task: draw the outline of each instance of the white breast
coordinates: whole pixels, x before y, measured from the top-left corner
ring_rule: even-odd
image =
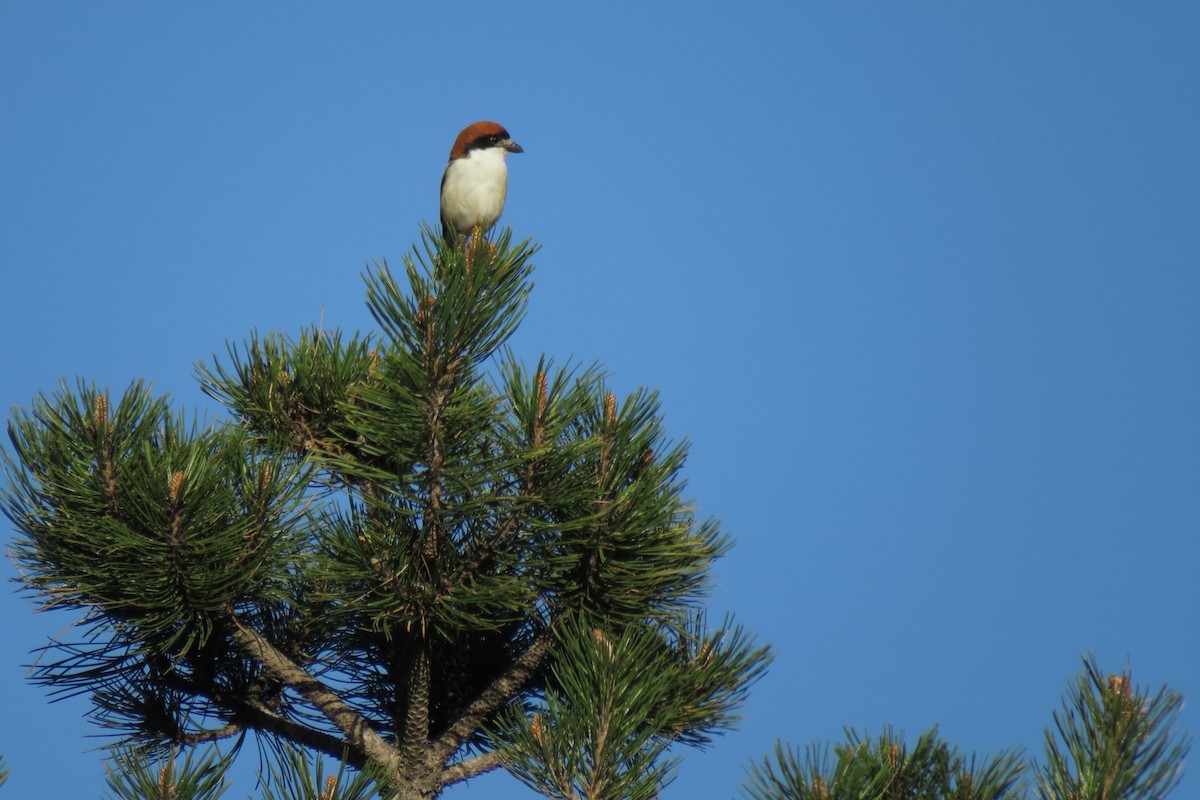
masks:
[[[503,211],[507,185],[506,150],[497,147],[470,151],[464,158],[452,160],[447,167],[443,182],[441,196],[441,216],[444,222],[451,224],[460,232],[468,232],[477,225],[486,230],[494,224]]]

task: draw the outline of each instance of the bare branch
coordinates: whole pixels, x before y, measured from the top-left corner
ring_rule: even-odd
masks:
[[[230,612],[230,634],[234,642],[248,654],[259,661],[267,673],[300,694],[346,735],[346,745],[385,769],[392,776],[400,780],[399,757],[395,749],[380,736],[361,715],[352,708],[335,692],[292,661],[257,632],[244,625]]]
[[[443,787],[466,780],[492,770],[502,765],[502,761],[498,751],[491,751],[456,763],[446,768],[442,774],[442,783]]]
[[[177,739],[178,744],[192,745],[225,739],[240,734],[246,729],[244,725],[237,723],[231,723],[220,728],[205,730],[194,733],[182,734]]]
[[[367,762],[362,753],[351,748],[348,742],[336,736],[307,726],[301,723],[278,714],[259,701],[251,700],[241,702],[238,712],[239,716],[246,719],[250,727],[256,730],[267,732],[318,751],[338,760],[344,759],[352,766],[358,769],[364,768]]]

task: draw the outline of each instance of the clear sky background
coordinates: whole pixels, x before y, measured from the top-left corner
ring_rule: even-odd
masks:
[[[713,614],[731,610],[778,653],[770,674],[755,688],[740,731],[688,756],[667,798],[732,798],[748,762],[781,738],[797,744],[841,739],[843,725],[875,733],[888,722],[914,736],[932,724],[967,750],[1041,749],[1041,733],[1085,653],[1155,689],[1166,681],[1189,697],[1183,726],[1200,736],[1200,9],[1195,2],[1115,3],[175,3],[11,3],[0,5],[0,261],[2,276],[0,401],[6,409],[81,375],[118,390],[140,376],[202,415],[220,413],[195,384],[192,367],[257,329],[295,332],[306,323],[372,330],[359,273],[372,258],[399,263],[425,220],[436,220],[438,183],[455,133],[478,118],[502,121],[527,152],[511,158],[506,225],[543,243],[527,322],[511,343],[519,355],[605,362],[617,389],[660,388],[670,434],[694,443],[686,475],[702,514],[719,516],[739,545],[719,564]],[[0,748],[13,772],[6,798],[97,797],[104,769],[82,699],[50,705],[21,666],[67,620],[38,614],[10,585],[0,592]],[[450,800],[531,796],[503,775],[451,790]],[[1174,796],[1200,796],[1196,766]],[[241,779],[228,797],[247,797],[253,784]]]

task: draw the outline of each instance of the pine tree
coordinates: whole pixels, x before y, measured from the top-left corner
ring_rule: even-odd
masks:
[[[922,735],[910,750],[901,736],[888,729],[876,740],[847,731],[848,742],[835,746],[832,761],[827,748],[809,748],[802,753],[778,743],[773,755],[750,767],[743,794],[749,800],[1035,800],[1164,800],[1180,780],[1190,738],[1175,727],[1183,696],[1165,687],[1154,694],[1143,688],[1135,689],[1129,671],[1105,678],[1093,659],[1086,658],[1082,674],[1068,687],[1061,712],[1054,713],[1054,728],[1046,728],[1044,762],[1027,762],[1015,752],[1003,752],[987,760],[964,756],[939,736],[936,727]],[[1037,778],[1031,787],[1026,777],[1031,774]]]
[[[1129,671],[1105,677],[1092,659],[1086,659],[1083,672],[1068,689],[1061,712],[1054,713],[1054,727],[1045,730],[1044,763],[1037,768],[1037,800],[1159,800],[1170,793],[1182,777],[1183,761],[1190,747],[1190,738],[1176,728],[1177,718],[1184,702],[1181,694],[1165,686],[1153,695],[1146,688],[1135,688]]]
[[[545,772],[537,753],[584,759],[589,773],[546,789],[563,797],[652,796],[670,776],[666,749],[675,743],[702,746],[723,728],[770,656],[730,621],[710,629],[701,605],[711,564],[730,547],[715,521],[697,519],[682,492],[686,447],[666,438],[655,394],[641,390],[619,401],[597,367],[557,366],[545,356],[530,369],[502,348],[526,312],[535,247],[504,234],[451,248],[426,229],[398,281],[384,262],[367,270],[367,304],[381,331],[373,336],[310,328],[298,336],[258,335],[198,371],[203,389],[230,409],[231,419],[200,425],[137,382],[119,396],[84,382],[41,397],[11,418],[4,510],[19,532],[13,549],[26,589],[46,606],[78,613],[75,639],[51,639],[32,676],[56,695],[90,694],[93,718],[121,745],[109,790],[121,798],[158,785],[168,797],[218,797],[222,770],[248,735],[268,749],[301,796],[362,797],[362,786],[306,769],[310,757],[329,756],[364,772],[390,798],[433,798],[449,785],[504,765],[534,785]],[[184,751],[222,741],[235,744],[229,755],[174,764]]]

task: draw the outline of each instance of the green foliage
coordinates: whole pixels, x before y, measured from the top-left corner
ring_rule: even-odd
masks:
[[[656,797],[673,775],[676,760],[662,757],[674,741],[700,746],[708,743],[710,734],[734,722],[728,711],[765,668],[767,653],[753,647],[741,630],[727,625],[711,633],[699,617],[651,627],[626,627],[617,635],[583,616],[559,630],[560,642],[544,696],[529,709],[513,707],[496,734],[509,770],[531,788],[548,797],[629,800]]]
[[[1042,800],[1158,800],[1167,796],[1182,776],[1183,761],[1191,740],[1174,726],[1183,703],[1182,695],[1164,686],[1156,695],[1133,686],[1129,672],[1105,678],[1092,659],[1086,659],[1084,671],[1069,688],[1061,711],[1054,714],[1055,730],[1045,729],[1045,763],[1038,771],[1037,797]]]
[[[253,449],[236,428],[192,425],[169,412],[167,401],[136,382],[115,404],[107,392],[85,384],[37,399],[30,411],[16,411],[8,427],[16,460],[4,453],[9,485],[3,508],[21,533],[11,548],[27,587],[43,597],[43,607],[84,611],[79,641],[54,643],[33,670],[34,679],[51,687],[59,697],[90,690],[96,702],[94,716],[103,724],[127,726],[155,742],[181,727],[193,713],[203,713],[210,703],[201,694],[214,685],[235,689],[249,685],[253,670],[213,639],[217,620],[227,608],[250,608],[252,616],[267,618],[282,612],[293,595],[292,583],[306,535],[301,510],[306,470],[294,461],[269,460]]]
[[[326,774],[325,759],[318,757],[314,758],[299,748],[287,746],[278,764],[271,767],[269,779],[263,782],[261,800],[366,800],[379,795],[375,771],[370,769],[351,775],[345,760],[339,763],[336,772]]]
[[[228,349],[231,365],[198,365],[197,370],[204,389],[244,419],[256,420],[264,441],[277,444],[281,450],[292,446],[300,454],[333,447],[331,435],[338,425],[343,405],[349,401],[349,393],[368,377],[373,363],[370,339],[353,336],[345,343],[340,332],[311,327],[303,330],[297,341],[284,334],[253,335],[243,350],[231,344]]]
[[[127,749],[116,751],[112,756],[113,765],[107,773],[107,790],[102,796],[104,800],[215,800],[225,794],[228,788],[226,774],[232,762],[232,756],[223,756],[212,748],[203,758],[197,758],[197,751],[189,752],[181,765],[178,761],[178,754],[173,753],[161,760],[151,759],[145,751]]]
[[[3,786],[8,779],[10,772],[5,763],[3,757],[0,757],[0,786]]]
[[[1037,779],[1033,791],[1037,800],[1164,800],[1180,779],[1189,741],[1174,725],[1183,698],[1165,687],[1154,695],[1133,688],[1129,673],[1105,677],[1089,657],[1079,678],[1068,689],[1061,713],[1054,713],[1055,729],[1046,728],[1045,763],[1027,765]],[[1023,777],[1027,768],[1015,753],[1003,753],[981,763],[973,756],[966,758],[940,739],[935,728],[921,736],[910,752],[902,738],[887,730],[876,742],[848,731],[848,742],[835,747],[832,763],[827,750],[810,747],[802,753],[777,743],[774,755],[750,767],[743,794],[751,800],[1010,800],[1031,797]]]
[[[503,234],[452,248],[426,228],[398,279],[383,262],[367,272],[367,303],[381,331],[369,336],[308,327],[297,337],[254,334],[222,362],[197,367],[203,389],[232,412],[232,421],[193,425],[139,383],[117,398],[87,383],[39,399],[11,419],[4,510],[19,532],[13,549],[27,589],[49,606],[80,612],[79,639],[51,641],[33,676],[60,694],[91,693],[96,721],[142,746],[187,746],[253,733],[286,763],[287,741],[360,767],[382,764],[400,796],[433,797],[445,786],[500,764],[507,723],[520,729],[549,698],[585,717],[596,710],[568,681],[573,620],[586,615],[622,648],[658,650],[656,669],[681,673],[647,687],[665,721],[643,720],[635,728],[654,742],[701,744],[724,727],[768,657],[731,624],[709,632],[699,613],[711,565],[730,545],[715,521],[698,519],[682,491],[686,447],[666,438],[656,395],[643,389],[618,400],[598,369],[559,365],[543,356],[531,370],[501,349],[526,312],[535,247]],[[524,722],[510,710],[530,707]]]
[[[157,653],[188,651],[203,645],[211,633],[211,612],[240,602],[271,603],[287,600],[286,572],[295,550],[302,472],[259,459],[235,429],[212,427],[201,429],[169,414],[165,399],[156,399],[138,382],[112,407],[108,393],[86,385],[36,400],[30,412],[16,411],[8,429],[20,467],[5,453],[10,488],[4,507],[24,536],[16,541],[15,556],[25,571],[25,582],[55,607],[98,609],[124,626],[135,627],[143,644]]]
[[[774,755],[751,767],[744,794],[753,800],[941,800],[1007,800],[1019,797],[1015,789],[1023,771],[1018,755],[1003,753],[981,764],[973,757],[963,756],[951,745],[942,740],[934,728],[923,734],[910,750],[902,736],[888,729],[876,740],[847,731],[847,743],[835,746],[832,764],[825,749],[810,748],[802,754],[777,743]]]

